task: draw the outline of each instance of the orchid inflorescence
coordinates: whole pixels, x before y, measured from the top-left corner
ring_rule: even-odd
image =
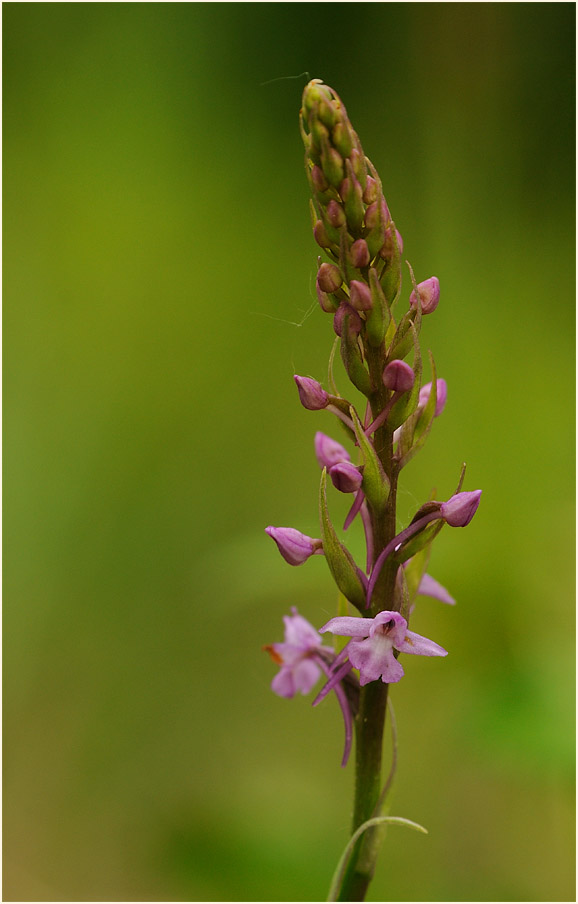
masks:
[[[320,488],[320,537],[314,538],[288,527],[266,528],[287,563],[300,566],[314,555],[324,555],[341,597],[359,611],[359,616],[344,614],[344,608],[317,631],[294,609],[285,619],[285,641],[266,647],[280,668],[271,688],[283,698],[310,692],[322,673],[328,680],[313,702],[317,705],[331,690],[337,694],[345,720],[346,739],[343,765],[348,761],[353,725],[357,726],[358,763],[365,745],[375,742],[356,716],[368,686],[377,681],[387,685],[398,682],[405,674],[398,655],[447,656],[444,647],[408,629],[417,596],[429,596],[450,604],[455,600],[426,570],[432,543],[443,526],[465,527],[479,506],[481,491],[462,491],[464,467],[456,491],[445,501],[427,500],[404,529],[397,531],[396,495],[400,472],[424,446],[435,419],[443,413],[447,397],[446,381],[437,377],[433,355],[429,354],[431,381],[424,383],[419,337],[424,316],[434,313],[440,301],[440,284],[434,275],[417,284],[409,264],[411,287],[408,301],[402,305],[402,238],[392,218],[377,171],[366,156],[337,92],[315,79],[304,90],[300,119],[311,198],[313,235],[328,260],[318,259],[316,290],[321,310],[331,316],[346,375],[363,399],[359,408],[337,391],[330,356],[329,390],[311,377],[295,375],[299,399],[305,410],[326,411],[336,416],[351,445],[349,450],[324,432],[315,433],[314,452],[322,470]],[[347,530],[359,515],[365,535],[367,555],[362,569],[340,539],[328,513],[327,477],[336,490],[353,498],[342,529]],[[329,633],[350,638],[339,653],[321,643],[320,634]],[[404,308],[396,319],[392,310],[397,301]],[[387,687],[379,702],[384,712]]]

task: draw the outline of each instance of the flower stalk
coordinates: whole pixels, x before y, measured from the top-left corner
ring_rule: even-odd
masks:
[[[286,562],[301,566],[313,555],[324,555],[340,596],[357,614],[344,614],[343,609],[317,632],[297,611],[285,618],[286,641],[266,647],[280,670],[271,688],[285,698],[310,691],[323,673],[327,681],[314,700],[316,706],[331,693],[337,697],[344,719],[346,740],[342,764],[346,765],[355,728],[355,791],[351,840],[335,874],[330,900],[363,901],[374,873],[385,824],[391,822],[417,826],[401,817],[382,817],[381,811],[393,778],[393,770],[382,788],[383,737],[390,686],[405,676],[399,655],[447,656],[446,649],[408,628],[417,596],[428,596],[449,604],[455,602],[446,589],[425,572],[433,541],[443,526],[464,527],[474,518],[482,491],[461,492],[462,475],[457,492],[446,501],[428,500],[401,532],[397,527],[397,491],[400,472],[424,446],[434,421],[444,410],[448,392],[430,353],[431,382],[424,384],[420,334],[424,317],[435,312],[440,302],[440,283],[435,275],[417,283],[410,266],[411,289],[401,316],[392,312],[402,295],[402,239],[389,210],[378,173],[366,154],[337,93],[317,79],[304,89],[300,119],[311,198],[313,236],[328,260],[319,260],[316,286],[321,312],[331,316],[343,364],[359,405],[340,395],[334,382],[330,354],[330,392],[312,377],[295,376],[300,402],[306,410],[334,414],[354,445],[352,452],[324,433],[316,432],[314,447],[321,474],[319,502],[320,539],[312,538],[292,528],[266,528]],[[328,489],[351,494],[353,499],[343,530],[360,518],[366,541],[365,570],[360,568],[333,526]],[[350,638],[339,653],[321,643],[320,635],[327,632]]]

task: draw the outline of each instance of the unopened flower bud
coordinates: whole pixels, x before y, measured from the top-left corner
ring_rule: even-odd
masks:
[[[357,138],[357,146],[353,148],[349,156],[349,161],[356,177],[360,183],[363,189],[365,189],[368,177],[367,172],[367,166],[365,158],[360,149],[361,147]]]
[[[318,116],[325,126],[329,129],[333,127],[336,121],[336,112],[332,102],[322,99],[319,103],[317,109]]]
[[[321,169],[318,165],[314,165],[311,171],[311,179],[314,187],[317,192],[323,193],[329,189],[329,185]]]
[[[350,462],[338,462],[329,469],[329,474],[334,485],[340,492],[347,493],[352,493],[357,492],[363,482],[363,477],[359,470]]]
[[[482,490],[475,491],[461,492],[456,494],[449,500],[441,504],[440,511],[442,517],[450,526],[459,527],[464,527],[469,524],[477,510],[480,500]]]
[[[364,239],[357,239],[352,245],[350,251],[350,259],[353,266],[358,269],[367,267],[369,263],[370,259],[369,251],[367,243]]]
[[[316,241],[322,249],[327,249],[331,247],[331,242],[327,234],[325,226],[321,220],[317,220],[313,229],[313,234]]]
[[[395,247],[393,235],[394,231],[394,226],[389,226],[385,231],[385,237],[384,242],[379,252],[381,258],[385,260],[392,260],[395,256]],[[401,235],[397,229],[395,232],[399,254],[402,254],[403,250],[403,240]]]
[[[320,79],[312,79],[306,86],[304,90],[302,99],[303,109],[306,114],[310,114],[315,106],[319,104],[321,101],[330,102],[333,100],[331,90],[327,85],[323,84]]]
[[[341,285],[343,280],[339,268],[333,264],[323,262],[319,268],[317,276],[317,285],[324,293],[332,293],[337,291]]]
[[[329,131],[317,115],[312,119],[311,128],[311,134],[314,142],[318,148],[327,143],[329,136]]]
[[[321,159],[321,164],[324,174],[331,186],[338,187],[344,178],[344,163],[342,158],[337,150],[329,145],[327,141],[322,144]]]
[[[347,318],[348,329],[350,333],[359,334],[362,328],[362,322],[357,311],[351,305],[346,302],[341,302],[335,314],[333,324],[335,333],[342,338],[344,325]]]
[[[329,294],[322,290],[316,281],[316,291],[320,306],[325,313],[335,313],[339,306],[339,301]]]
[[[344,203],[345,213],[349,231],[355,233],[361,229],[364,218],[364,207],[362,197],[363,192],[360,184],[353,171],[350,161],[346,161],[347,178],[345,178],[341,184],[339,191]]]
[[[447,398],[447,382],[442,378],[436,379],[436,402],[435,417],[438,417],[443,412]],[[418,403],[419,407],[425,407],[430,397],[432,386],[431,382],[424,385],[420,390]]]
[[[327,206],[327,217],[330,223],[335,229],[345,224],[346,220],[344,211],[340,204],[335,200],[331,200]]]
[[[266,533],[275,541],[282,556],[288,563],[295,566],[303,564],[309,557],[317,553],[322,553],[322,540],[312,538],[292,528],[278,528],[270,526],[265,529]]]
[[[363,201],[368,205],[369,205],[376,201],[378,196],[379,190],[376,180],[369,176],[368,175],[365,190],[363,194]]]
[[[336,124],[332,132],[332,137],[333,143],[341,155],[341,156],[345,158],[349,157],[353,148],[353,138],[346,122],[342,121]]]
[[[315,453],[318,461],[321,468],[326,468],[329,470],[338,463],[346,462],[350,462],[350,456],[346,449],[339,443],[328,436],[321,432],[317,432],[314,439]]]
[[[390,362],[383,371],[383,382],[387,389],[403,393],[408,391],[413,387],[415,379],[415,375],[411,366],[402,360],[397,359]]]
[[[322,410],[327,406],[329,398],[328,394],[316,380],[296,375],[293,376],[297,387],[301,403],[307,410]]]
[[[428,314],[434,312],[438,305],[440,296],[440,288],[438,278],[434,276],[418,284],[417,288],[421,301],[421,309],[423,314]],[[410,305],[417,308],[417,299],[415,289],[410,296]]]
[[[363,311],[371,310],[372,304],[371,292],[368,286],[360,281],[356,280],[351,280],[350,285],[350,300],[351,304],[356,310]]]
[[[381,204],[378,200],[368,206],[365,215],[365,225],[370,229],[374,229],[380,222],[385,226],[391,219],[387,204],[384,198],[381,198]]]

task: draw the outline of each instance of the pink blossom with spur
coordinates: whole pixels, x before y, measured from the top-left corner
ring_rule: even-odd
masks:
[[[281,697],[292,698],[299,692],[303,694],[309,693],[321,674],[321,669],[315,659],[322,644],[319,634],[307,620],[297,613],[297,609],[293,606],[292,614],[283,618],[285,629],[284,642],[271,644],[265,648],[270,654],[272,659],[282,668],[272,681],[271,689]]]
[[[394,650],[410,654],[430,656],[447,656],[447,651],[436,643],[408,629],[406,620],[399,612],[385,610],[373,618],[343,617],[333,618],[320,629],[320,633],[330,632],[342,636],[348,636],[352,638],[335,661],[332,677],[317,697],[315,703],[319,702],[337,681],[341,680],[351,668],[359,669],[361,686],[379,679],[386,683],[396,683],[404,676],[404,669],[394,655]]]
[[[290,699],[298,693],[305,694],[309,693],[317,681],[322,671],[329,677],[335,655],[331,648],[323,646],[318,632],[305,618],[298,614],[296,607],[292,607],[291,615],[284,617],[285,631],[284,642],[271,644],[264,647],[280,670],[272,681],[271,688],[277,695]],[[342,711],[345,730],[345,743],[341,766],[346,766],[351,751],[353,732],[353,716],[350,701],[341,684],[337,682],[333,687]],[[352,688],[357,685],[353,681]]]

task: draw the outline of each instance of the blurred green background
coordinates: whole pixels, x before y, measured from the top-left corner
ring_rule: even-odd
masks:
[[[294,604],[318,626],[334,613],[334,587],[322,557],[292,570],[262,531],[267,524],[291,525],[316,536],[319,471],[311,445],[315,429],[342,436],[328,414],[302,410],[291,378],[294,371],[324,380],[333,332],[313,296],[317,248],[311,236],[297,116],[305,78],[261,83],[307,70],[338,90],[383,183],[418,279],[439,275],[443,300],[421,334],[449,385],[449,402],[426,448],[404,473],[398,511],[402,527],[435,485],[440,499],[453,493],[462,460],[468,462],[466,489],[484,488],[480,511],[467,531],[443,531],[429,569],[459,600],[454,610],[423,599],[411,625],[450,650],[447,660],[408,661],[405,680],[394,688],[401,759],[390,812],[427,825],[429,837],[391,828],[370,895],[373,900],[574,900],[574,84],[574,4],[396,4],[4,3],[4,376],[5,398],[4,900],[321,900],[349,831],[353,769],[340,770],[342,725],[335,699],[312,711],[309,699],[282,700],[268,690],[275,669],[260,647],[283,637],[281,617]],[[336,520],[345,509],[335,493],[330,502]]]

